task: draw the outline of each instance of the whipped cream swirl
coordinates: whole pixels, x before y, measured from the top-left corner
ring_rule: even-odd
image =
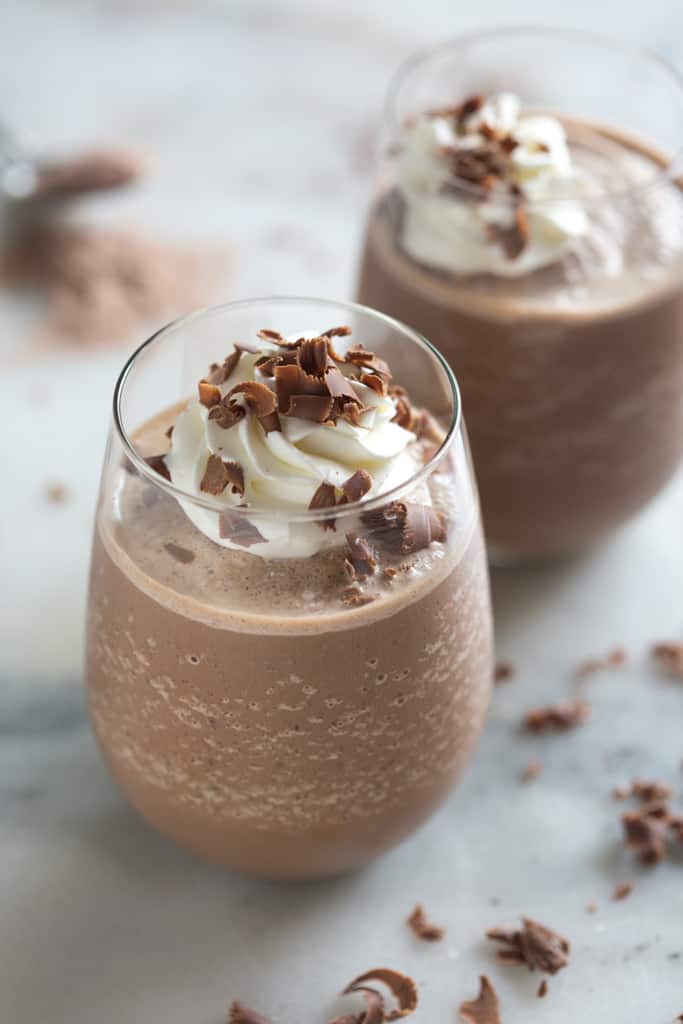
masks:
[[[197,398],[190,400],[173,425],[170,453],[164,458],[173,483],[186,492],[208,497],[201,487],[211,455],[242,468],[244,490],[227,485],[214,499],[228,510],[241,506],[233,521],[246,526],[246,544],[235,539],[239,534],[222,529],[220,513],[183,501],[184,512],[205,535],[217,544],[270,558],[302,558],[345,543],[345,534],[355,526],[348,518],[335,529],[325,529],[321,521],[293,522],[287,517],[306,512],[321,483],[340,488],[357,470],[365,470],[372,483],[364,497],[368,500],[408,480],[421,465],[421,453],[415,450],[416,435],[393,421],[398,408],[394,396],[379,393],[350,372],[345,374],[362,408],[357,425],[344,418],[324,423],[285,414],[280,417],[280,429],[266,430],[256,415],[248,414],[244,397],[237,394],[234,399],[247,413],[227,429],[210,416],[210,409]],[[222,399],[237,385],[251,380],[275,390],[275,378],[264,376],[255,364],[263,357],[283,350],[266,340],[257,352],[242,350],[237,366],[219,387]],[[262,538],[255,543],[249,532],[251,524]],[[297,337],[316,337],[315,331]],[[249,507],[258,513],[249,518]],[[334,338],[339,350],[341,339]]]
[[[467,116],[458,118],[452,111],[428,113],[409,121],[403,134],[398,165],[399,184],[405,201],[402,243],[409,255],[425,265],[460,274],[487,272],[501,276],[520,276],[558,261],[576,239],[588,233],[589,221],[580,199],[592,193],[589,176],[574,166],[562,123],[549,115],[522,115],[520,99],[510,93],[500,93],[489,98]],[[515,205],[506,189],[495,186],[482,196],[468,195],[468,181],[463,181],[463,195],[458,195],[449,154],[490,146],[492,133],[515,143],[505,154],[506,184],[515,187],[523,198],[528,237],[520,251],[511,256],[496,238],[496,232],[514,229]]]

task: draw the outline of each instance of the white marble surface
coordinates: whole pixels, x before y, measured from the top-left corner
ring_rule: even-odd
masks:
[[[131,341],[103,351],[56,349],[36,357],[23,328],[35,311],[0,297],[0,461],[3,503],[0,542],[0,1019],[8,1024],[220,1024],[230,998],[240,996],[283,1024],[321,1024],[335,1011],[334,994],[353,974],[382,962],[413,972],[423,993],[415,1024],[446,1024],[461,999],[475,995],[477,974],[488,971],[502,994],[504,1024],[599,1022],[612,1024],[665,1024],[683,1010],[683,858],[650,872],[635,867],[623,848],[610,787],[637,774],[665,777],[683,796],[683,687],[658,677],[644,656],[652,639],[683,636],[683,477],[638,520],[586,562],[559,567],[494,575],[499,652],[519,664],[519,679],[497,690],[485,738],[472,771],[443,811],[419,835],[363,874],[322,885],[275,886],[240,880],[203,867],[162,842],[129,812],[102,767],[84,717],[81,683],[82,624],[91,519],[113,380]],[[347,296],[370,178],[367,156],[387,75],[416,46],[473,26],[510,19],[503,0],[458,9],[452,2],[393,3],[147,3],[5,0],[0,9],[2,112],[53,147],[117,138],[145,147],[157,158],[149,182],[135,193],[87,207],[87,215],[170,228],[180,235],[227,240],[234,251],[234,268],[223,284],[225,298],[275,291]],[[484,928],[524,913],[537,916],[573,939],[572,966],[552,981],[546,1001],[535,1000],[536,977],[497,965],[481,937]],[[571,665],[620,642],[633,654],[630,667],[590,682],[595,717],[585,728],[565,737],[536,740],[520,737],[516,724],[524,708],[572,692]],[[609,29],[617,16],[622,34],[657,47],[673,59],[683,56],[683,20],[677,3],[574,5],[571,14],[520,0],[515,16]],[[402,922],[418,898],[449,931],[437,946],[417,945]],[[67,483],[71,495],[64,505],[48,505],[42,489],[51,478]],[[546,770],[531,786],[519,783],[519,770],[536,755]],[[628,901],[612,902],[613,885],[629,879],[637,883]],[[583,909],[593,899],[600,905],[594,917]]]

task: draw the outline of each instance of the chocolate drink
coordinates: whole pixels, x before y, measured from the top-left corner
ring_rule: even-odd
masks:
[[[552,206],[545,194],[537,201],[531,184],[525,199],[511,198],[512,207],[524,201],[521,236],[489,223],[483,241],[470,234],[474,221],[454,223],[451,236],[440,235],[435,206],[419,208],[422,197],[397,185],[381,195],[370,215],[358,288],[359,300],[406,321],[429,337],[453,366],[461,384],[488,541],[495,556],[512,559],[581,552],[640,509],[670,478],[683,457],[683,202],[677,184],[662,176],[663,158],[630,138],[584,124],[548,119],[566,135],[566,145],[553,128],[546,143],[537,135],[539,159],[550,153],[539,177],[550,182],[555,147],[559,148],[565,194],[579,182],[581,201],[559,203],[543,223],[544,210]],[[451,205],[482,209],[481,200],[452,195]],[[441,193],[440,210],[450,197]],[[495,171],[505,183],[505,168]]]
[[[449,517],[448,536],[404,552],[373,546],[379,564],[364,577],[362,560],[349,588],[348,549],[318,523],[308,524],[306,536],[335,545],[304,557],[262,557],[249,550],[220,546],[195,524],[177,500],[139,473],[115,471],[116,514],[100,508],[93,554],[88,637],[88,686],[93,724],[111,770],[133,806],[163,834],[212,861],[240,871],[273,878],[310,878],[335,874],[359,866],[412,832],[444,798],[470,757],[482,727],[490,694],[491,634],[484,552],[476,508],[465,482],[443,466],[421,486],[437,516]],[[174,439],[184,428],[174,408],[149,422],[135,437],[136,447],[144,453],[164,451],[166,427],[175,422]],[[448,458],[459,463],[465,451],[456,445]],[[234,427],[223,430],[221,437],[234,437]]]

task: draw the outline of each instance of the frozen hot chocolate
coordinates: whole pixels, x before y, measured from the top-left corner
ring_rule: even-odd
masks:
[[[481,729],[489,697],[491,666],[490,612],[481,534],[462,434],[450,430],[446,404],[434,409],[442,421],[415,407],[388,365],[394,329],[388,322],[383,354],[365,348],[343,329],[285,338],[272,329],[239,343],[199,381],[197,397],[158,413],[136,431],[127,459],[114,458],[105,478],[93,554],[88,654],[89,699],[95,728],[109,766],[133,805],[160,831],[207,858],[242,871],[274,877],[316,877],[352,869],[412,832],[443,799],[468,761]],[[400,341],[436,370],[433,356],[406,333]],[[354,310],[359,330],[370,313]]]
[[[437,345],[456,371],[462,388],[487,535],[495,556],[517,558],[581,552],[642,507],[665,484],[683,457],[683,202],[678,185],[665,174],[666,158],[636,139],[604,125],[524,110],[517,96],[504,92],[469,96],[455,106],[412,114],[401,123],[379,196],[370,215],[358,289],[359,299],[416,327]]]

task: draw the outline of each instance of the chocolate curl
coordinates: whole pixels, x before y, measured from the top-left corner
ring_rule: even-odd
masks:
[[[309,510],[317,510],[330,508],[334,508],[336,504],[336,494],[334,486],[326,482],[322,482],[315,491],[308,506]],[[324,530],[334,530],[336,529],[334,516],[320,520],[320,524]]]
[[[272,431],[280,431],[281,427],[276,406],[276,396],[270,388],[259,382],[248,381],[237,384],[226,396],[228,403],[237,394],[243,394],[249,410],[258,418],[266,433]]]

